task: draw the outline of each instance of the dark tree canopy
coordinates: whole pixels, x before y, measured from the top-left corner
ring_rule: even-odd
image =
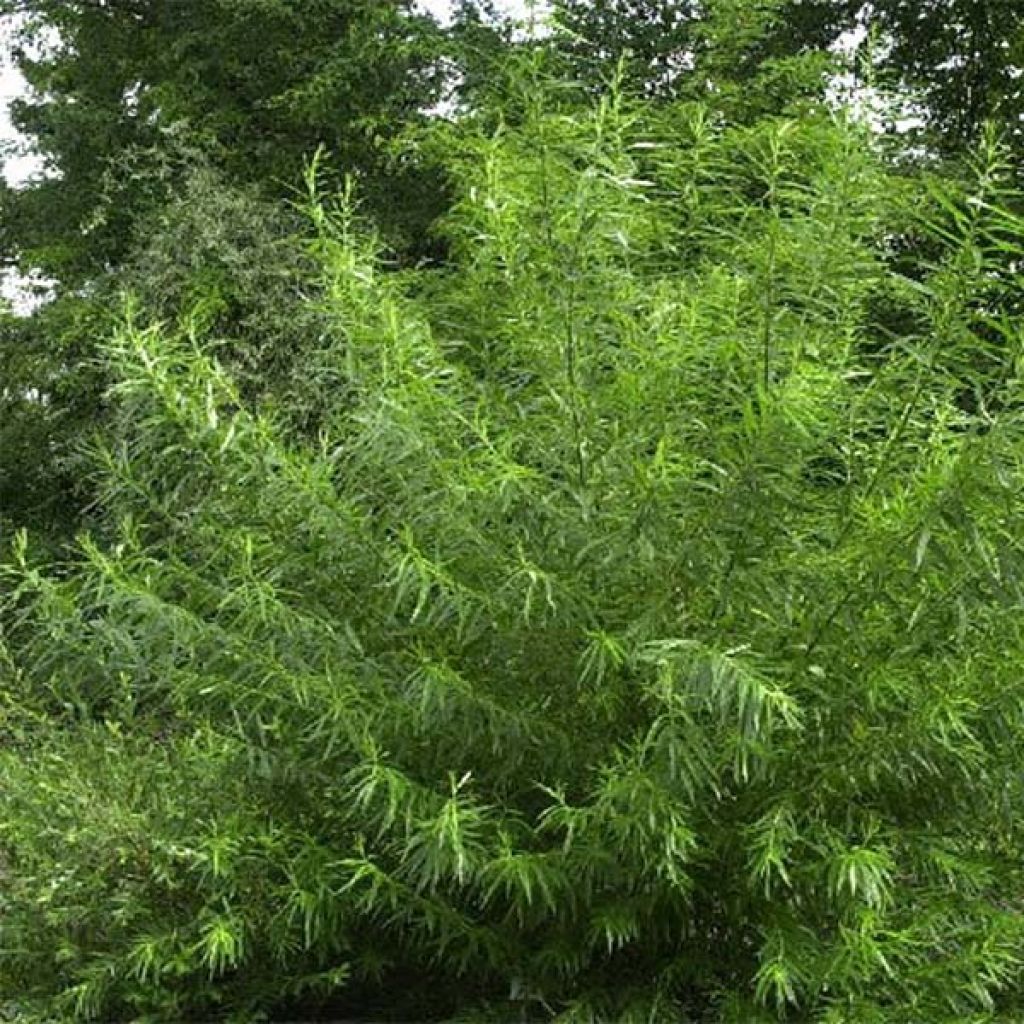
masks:
[[[294,185],[305,161],[318,146],[325,145],[340,168],[359,174],[367,183],[366,197],[386,219],[397,204],[411,219],[424,198],[388,159],[386,145],[438,98],[441,83],[440,40],[435,23],[413,11],[411,0],[197,0],[94,3],[39,0],[6,4],[22,16],[15,57],[33,92],[13,105],[14,123],[32,140],[55,178],[8,195],[4,215],[9,243],[23,259],[70,283],[80,282],[117,264],[133,241],[131,227],[146,210],[164,199],[167,169],[154,164],[164,152],[166,131],[182,129],[234,182],[254,182],[277,193]]]
[[[923,92],[935,140],[949,151],[977,142],[983,124],[990,120],[1001,130],[1017,152],[1024,154],[1024,2],[1018,0],[880,0],[872,5],[871,19],[893,44],[883,63],[899,80]]]
[[[859,2],[836,3],[813,0],[665,0],[556,0],[554,7],[558,21],[570,32],[565,49],[578,60],[584,73],[596,73],[627,54],[628,79],[642,93],[666,96],[699,95],[723,80],[741,82],[754,76],[766,61],[792,57],[800,53],[822,49],[834,39],[837,29],[851,23]]]
[[[605,68],[628,50],[631,76],[642,89],[664,94],[686,94],[707,85],[706,64],[720,48],[723,56],[711,78],[748,79],[765,61],[828,48],[857,24],[877,32],[879,69],[894,83],[911,89],[924,100],[932,144],[949,153],[977,142],[984,122],[993,121],[1020,151],[1024,129],[1024,2],[1015,0],[800,0],[555,0],[559,19],[575,35],[567,46],[586,73]]]
[[[235,296],[219,317],[229,335],[252,322],[252,302],[267,308],[270,292],[226,282],[256,260],[267,266],[267,247],[244,248],[254,236],[230,220],[258,220],[260,203],[294,200],[305,163],[320,146],[328,151],[335,184],[350,173],[393,247],[412,259],[432,252],[427,228],[444,205],[445,186],[437,172],[394,143],[439,98],[446,73],[440,30],[408,0],[192,0],[92,3],[21,0],[0,5],[11,29],[10,55],[29,83],[29,94],[13,103],[13,120],[42,157],[47,175],[0,194],[3,254],[7,263],[55,282],[55,302],[28,320],[18,318],[0,326],[0,361],[12,383],[0,396],[5,444],[0,451],[7,519],[74,525],[90,501],[84,480],[72,486],[66,477],[81,447],[105,423],[94,314],[117,304],[117,292],[130,288],[162,314],[173,296],[160,291],[170,278],[139,275],[157,239],[178,266],[173,288],[178,299],[208,289],[213,278]],[[188,240],[181,244],[182,215],[200,177],[206,181]],[[209,255],[227,246],[236,255],[218,268]],[[280,365],[297,332],[276,338]],[[246,202],[213,199],[211,181]],[[249,353],[268,346],[266,324],[261,341],[248,337]],[[270,210],[267,222],[280,221],[281,210]]]

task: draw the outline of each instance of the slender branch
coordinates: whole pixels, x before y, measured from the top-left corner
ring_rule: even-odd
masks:
[[[577,350],[578,345],[575,320],[576,314],[576,289],[575,270],[571,274],[566,306],[565,325],[565,366],[568,390],[569,406],[576,452],[578,480],[581,490],[587,486],[588,476],[586,457],[578,395]]]
[[[775,314],[777,222],[773,220],[772,229],[769,235],[768,262],[768,269],[763,308],[762,341],[762,385],[765,397],[767,397],[771,381],[771,359],[773,339],[773,322]]]

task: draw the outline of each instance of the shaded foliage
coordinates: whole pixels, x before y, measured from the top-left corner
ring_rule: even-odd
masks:
[[[996,124],[1017,154],[1024,152],[1024,9],[1017,0],[929,0],[912,4],[903,0],[881,0],[873,5],[872,18],[893,43],[883,64],[908,85],[923,93],[933,130],[932,141],[949,152],[978,143],[986,121]]]
[[[793,58],[815,54],[819,57],[840,31],[852,25],[862,3],[805,0],[609,0],[556,0],[554,8],[558,22],[569,32],[563,46],[582,72],[600,75],[625,55],[627,62],[627,82],[643,94],[705,99],[724,90],[738,103],[741,91],[755,110],[771,100],[771,91],[753,84],[753,79],[786,77],[801,67]],[[803,68],[804,88],[820,92],[822,65],[819,58],[817,79]]]
[[[385,220],[395,204],[406,217],[425,198],[399,165],[387,168],[386,144],[436,99],[441,83],[441,41],[435,24],[404,0],[320,0],[316,2],[212,0],[169,4],[151,1],[102,3],[37,0],[0,5],[0,12],[19,11],[13,55],[32,92],[12,105],[14,124],[29,137],[54,175],[9,195],[3,217],[23,265],[34,265],[72,285],[118,265],[133,237],[133,225],[161,203],[166,193],[151,170],[163,153],[166,131],[182,124],[233,183],[256,183],[272,190],[296,178],[306,157],[319,145],[329,146],[342,166],[367,177],[367,196]]]
[[[0,529],[29,525],[59,545],[90,519],[96,496],[87,448],[110,430],[106,365],[96,346],[110,328],[110,311],[122,305],[126,292],[147,317],[203,332],[237,376],[247,399],[269,402],[275,394],[303,392],[303,354],[324,341],[319,335],[329,328],[316,310],[316,277],[308,251],[309,226],[295,210],[262,197],[254,187],[232,186],[196,153],[186,152],[162,206],[141,220],[122,265],[80,292],[59,293],[28,316],[8,314],[0,325],[0,349],[5,385],[0,397]],[[300,414],[310,424],[314,409]]]
[[[729,83],[747,84],[746,99],[761,111],[773,99],[764,81],[792,75],[794,57],[821,53],[857,26],[870,30],[878,44],[866,59],[885,80],[914,98],[927,127],[926,144],[945,155],[962,154],[980,141],[986,121],[994,123],[1014,150],[1020,153],[1024,107],[1024,8],[1018,0],[862,0],[753,0],[596,0],[556,0],[559,20],[572,32],[565,49],[583,74],[605,75],[623,54],[628,54],[631,81],[646,94],[671,96],[729,92]]]
[[[58,544],[86,522],[94,495],[82,469],[81,445],[107,427],[100,362],[95,346],[122,289],[133,290],[152,316],[178,315],[187,292],[195,293],[210,331],[225,335],[236,364],[245,363],[248,392],[267,393],[302,350],[312,324],[281,320],[290,273],[301,261],[301,244],[270,242],[292,232],[285,209],[306,160],[322,145],[331,150],[336,185],[346,173],[359,178],[363,201],[371,206],[392,247],[410,261],[438,256],[426,228],[445,206],[445,182],[398,139],[438,100],[450,71],[439,26],[405,0],[319,0],[315,2],[212,0],[168,4],[158,0],[8,0],[2,3],[7,56],[25,78],[30,91],[12,103],[12,120],[44,162],[45,174],[0,191],[0,245],[4,262],[21,274],[39,274],[52,284],[53,304],[26,317],[7,318],[0,333],[0,364],[7,373],[0,400],[2,520],[47,529]]]

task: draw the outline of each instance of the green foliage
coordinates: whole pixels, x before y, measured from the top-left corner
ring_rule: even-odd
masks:
[[[1018,154],[1024,151],[1024,87],[1020,73],[1024,70],[1024,20],[1017,5],[999,0],[927,0],[911,5],[895,0],[883,0],[873,5],[874,24],[894,43],[882,63],[904,83],[919,92],[924,98],[934,142],[944,149],[954,151],[979,142],[985,122],[995,122]]]
[[[109,311],[88,299],[67,298],[48,304],[29,318],[5,310],[0,319],[0,543],[5,547],[14,528],[30,525],[52,543],[70,535],[82,524],[83,508],[88,504],[90,468],[81,450],[81,442],[96,430],[102,401],[103,381],[94,357],[93,340],[109,330]]]
[[[601,82],[620,59],[625,59],[627,84],[647,96],[687,97],[746,110],[749,116],[777,110],[796,94],[821,92],[825,47],[852,22],[861,3],[844,0],[714,0],[554,0],[555,18],[566,34],[558,43],[580,78]],[[789,79],[780,96],[780,85]]]
[[[980,142],[986,122],[994,122],[1018,155],[1024,147],[1024,76],[1024,20],[1016,0],[878,0],[868,4],[852,0],[554,0],[558,21],[570,32],[561,44],[578,76],[600,81],[623,55],[628,57],[629,82],[646,94],[698,97],[705,92],[734,107],[750,104],[756,114],[779,109],[786,98],[820,87],[823,52],[857,25],[870,29],[878,44],[866,61],[905,97],[913,97],[915,113],[924,120],[926,145],[946,155],[961,154]]]
[[[30,139],[55,176],[26,186],[5,197],[3,218],[23,267],[32,265],[73,286],[121,262],[138,221],[162,205],[167,189],[154,173],[166,148],[166,133],[183,127],[233,184],[254,183],[270,191],[297,177],[303,162],[318,145],[329,146],[345,169],[368,176],[368,192],[397,231],[423,205],[422,182],[408,167],[388,166],[387,144],[438,97],[443,71],[439,58],[444,49],[435,23],[413,11],[410,0],[316,0],[315,4],[280,0],[182,0],[171,6],[156,0],[70,0],[5,0],[0,6],[10,32],[9,54],[32,89],[11,106],[15,125]],[[405,193],[396,212],[395,193]]]
[[[189,0],[169,5],[161,0],[0,0],[5,59],[23,75],[30,89],[11,104],[12,120],[44,163],[46,173],[16,187],[0,187],[3,264],[52,282],[54,302],[26,317],[5,317],[0,327],[0,530],[12,524],[47,530],[56,545],[87,522],[93,497],[80,455],[81,444],[107,428],[96,340],[108,329],[108,312],[123,287],[136,291],[152,317],[177,317],[190,290],[208,331],[222,337],[250,395],[283,385],[306,344],[314,344],[318,326],[312,314],[283,322],[297,307],[286,299],[303,258],[284,206],[307,158],[321,145],[330,148],[337,177],[356,175],[392,246],[410,260],[436,255],[426,229],[445,204],[444,181],[398,140],[442,94],[448,45],[436,24],[405,0],[257,0]]]
[[[28,525],[55,544],[66,542],[88,520],[95,501],[92,467],[84,450],[112,427],[104,393],[108,372],[96,345],[110,329],[110,309],[119,307],[126,290],[147,317],[200,330],[235,374],[247,399],[267,401],[285,395],[296,426],[315,432],[317,409],[308,396],[302,364],[304,354],[330,334],[330,323],[316,310],[316,269],[308,254],[308,225],[296,211],[260,196],[257,189],[232,186],[199,155],[186,149],[173,160],[162,177],[179,180],[168,188],[161,210],[140,218],[134,240],[120,267],[95,280],[85,294],[62,291],[29,315],[7,315],[0,324],[0,358],[5,386],[0,396],[0,533]]]
[[[3,577],[0,864],[4,879],[0,992],[24,1019],[253,1019],[258,1012],[410,1019],[1010,1021],[1024,1010],[1020,867],[1022,476],[1021,323],[995,269],[1022,256],[1024,224],[1009,211],[999,150],[987,149],[967,191],[933,181],[925,190],[882,171],[861,131],[822,113],[732,127],[698,105],[629,106],[615,93],[575,117],[528,100],[518,124],[477,132],[471,119],[442,131],[458,199],[446,224],[450,265],[387,274],[347,195],[312,203],[317,308],[330,327],[303,360],[320,430],[303,438],[283,410],[255,404],[195,319],[181,328],[128,315],[106,347],[117,426],[96,457],[102,534],[82,536],[73,559],[47,569],[22,538]],[[906,272],[898,245],[912,231],[932,239],[935,260]]]

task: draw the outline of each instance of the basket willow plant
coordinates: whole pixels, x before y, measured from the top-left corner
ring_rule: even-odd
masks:
[[[695,106],[632,110],[613,97],[575,115],[533,113],[486,136],[462,124],[442,142],[461,198],[446,225],[452,253],[447,268],[386,274],[350,200],[310,201],[331,329],[307,366],[320,432],[314,441],[288,432],[289,416],[246,407],[208,342],[127,317],[108,346],[121,434],[97,458],[106,532],[81,539],[77,560],[47,569],[21,537],[6,569],[0,769],[0,989],[17,1019],[255,1020],[262,1013],[378,1019],[869,1022],[1020,1019],[1024,957],[1020,863],[1024,425],[1019,397],[1021,325],[1005,268],[1022,255],[1023,224],[1006,211],[998,149],[988,146],[968,187],[886,175],[859,129],[823,114],[729,129]]]

